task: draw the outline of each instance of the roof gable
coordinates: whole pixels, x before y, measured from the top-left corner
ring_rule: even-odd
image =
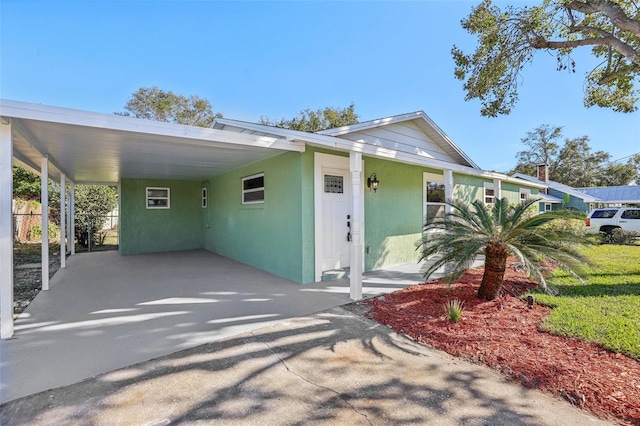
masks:
[[[391,149],[458,164],[478,169],[479,167],[422,111],[393,116],[326,130],[317,133],[381,147]]]

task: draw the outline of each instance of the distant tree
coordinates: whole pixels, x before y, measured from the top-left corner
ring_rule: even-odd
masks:
[[[516,154],[517,165],[509,174],[520,173],[532,176],[537,176],[537,164],[548,164],[547,174],[550,180],[559,182],[572,187],[607,186],[625,185],[640,179],[640,155],[631,156],[627,163],[622,164],[610,163],[611,155],[603,151],[593,152],[589,144],[588,136],[566,139],[561,146],[562,132],[562,127],[552,127],[548,125],[542,125],[532,131],[527,132],[527,136],[520,141],[529,148]]]
[[[314,132],[358,123],[358,116],[355,112],[355,106],[352,102],[348,108],[339,108],[327,107],[313,111],[309,109],[303,110],[299,112],[298,116],[290,120],[281,119],[279,122],[272,121],[266,116],[260,116],[260,124],[268,125],[277,127],[309,132]]]
[[[164,91],[154,86],[150,88],[141,88],[134,92],[123,108],[127,111],[115,114],[120,115],[159,121],[188,125],[204,127],[211,127],[215,118],[223,116],[219,113],[213,113],[211,105],[208,100],[195,96],[186,97],[171,91]]]
[[[454,45],[452,53],[455,64],[455,76],[464,82],[465,100],[479,99],[481,103],[481,115],[494,117],[503,114],[509,114],[518,99],[517,89],[521,81],[521,72],[525,64],[532,62],[536,51],[545,51],[557,56],[557,69],[575,72],[575,63],[571,56],[573,49],[584,46],[590,46],[594,57],[599,60],[599,65],[586,75],[584,104],[588,107],[595,105],[621,112],[636,111],[640,93],[637,87],[640,80],[640,10],[636,0],[543,0],[534,6],[507,6],[503,9],[492,4],[491,0],[486,0],[471,9],[471,13],[461,21],[462,27],[479,38],[474,54],[466,54]]]

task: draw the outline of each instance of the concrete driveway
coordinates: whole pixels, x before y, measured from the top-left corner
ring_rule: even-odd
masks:
[[[0,403],[49,389],[71,384],[96,375],[293,318],[299,317],[349,303],[349,285],[346,279],[306,285],[301,285],[206,251],[188,251],[136,256],[121,256],[115,252],[79,254],[68,259],[66,269],[59,270],[51,280],[51,290],[39,294],[15,323],[15,338],[0,342]],[[369,274],[365,278],[362,291],[366,297],[391,291],[421,281],[416,267],[410,265],[406,269]]]
[[[281,321],[276,324],[107,373],[79,383],[19,399],[0,406],[0,424],[22,425],[170,425],[392,425],[407,424],[459,426],[478,425],[609,425],[613,424],[595,418],[563,401],[511,382],[487,367],[471,364],[415,342],[361,316],[359,305],[346,305],[303,317]]]

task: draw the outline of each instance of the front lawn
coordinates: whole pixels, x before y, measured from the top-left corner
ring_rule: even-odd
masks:
[[[595,343],[617,352],[625,353],[640,360],[640,245],[626,246],[606,244],[584,248],[584,252],[593,263],[586,276],[586,284],[581,284],[560,270],[556,270],[548,281],[559,290],[559,296],[551,296],[544,294],[535,294],[538,301],[553,307],[549,316],[543,321],[541,329],[559,335],[576,337],[582,340]]]

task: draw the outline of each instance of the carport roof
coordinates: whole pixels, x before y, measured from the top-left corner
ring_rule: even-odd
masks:
[[[21,163],[36,171],[40,170],[41,158],[46,155],[49,160],[49,177],[58,181],[62,172],[74,183],[116,183],[123,178],[140,178],[202,180],[287,151],[304,152],[304,143],[270,135],[255,135],[125,117],[116,115],[90,112],[8,100],[0,100],[0,116],[5,123],[10,122],[12,127],[13,156]]]

